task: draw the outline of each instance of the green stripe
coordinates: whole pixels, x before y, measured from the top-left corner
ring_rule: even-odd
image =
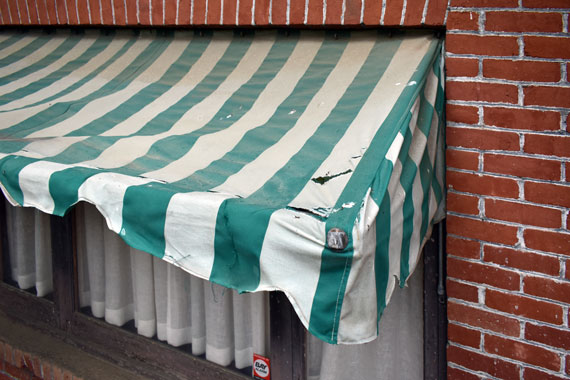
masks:
[[[40,35],[35,39],[25,46],[24,46],[17,51],[5,57],[0,59],[0,67],[9,65],[22,59],[30,55],[30,52],[33,52],[39,49],[45,44],[51,40],[50,36],[46,35]]]
[[[99,38],[79,57],[67,63],[60,68],[40,79],[16,90],[10,93],[3,94],[0,98],[0,103],[7,103],[22,98],[49,86],[56,81],[69,75],[72,71],[85,64],[107,46],[110,41],[106,38]],[[79,42],[79,38],[69,38],[55,51],[36,64],[11,75],[5,78],[7,83],[13,81],[37,71],[51,64],[56,60],[62,57],[65,53],[73,48]]]
[[[363,199],[368,189],[372,187],[371,196],[379,203],[386,190],[390,178],[378,179],[377,176],[387,176],[380,171],[384,166],[385,155],[398,132],[407,127],[404,120],[419,90],[425,81],[425,74],[435,56],[439,52],[439,42],[433,41],[411,79],[417,82],[420,86],[406,86],[395,105],[376,134],[339,198],[335,206],[339,211],[331,215],[327,221],[326,226],[327,231],[333,227],[342,228],[349,236],[349,245],[345,250],[352,258],[352,227],[361,207],[341,208],[342,204],[358,199]],[[314,297],[309,330],[313,334],[330,343],[336,343],[338,325],[333,322],[340,317],[341,307],[337,308],[328,301],[332,294],[339,294],[339,302],[342,303],[347,279],[351,263],[351,259],[347,268],[338,266],[335,271],[331,271],[329,267],[322,264],[317,290]],[[322,255],[322,263],[337,259],[338,253],[325,248]],[[332,315],[331,310],[337,310],[336,315]]]
[[[15,137],[24,137],[30,134],[48,127],[65,120],[74,115],[89,103],[101,97],[120,91],[126,87],[142,72],[152,64],[168,45],[168,39],[157,38],[134,60],[132,64],[127,67],[116,77],[98,90],[78,100],[74,101],[57,103],[45,110],[40,112],[18,124],[2,131],[5,134]]]
[[[91,136],[101,134],[127,119],[134,114],[142,109],[176,85],[191,68],[200,57],[211,42],[210,38],[199,38],[188,43],[184,51],[181,55],[168,69],[161,78],[146,87],[108,113],[69,134],[72,136],[82,136],[87,135]]]
[[[22,34],[19,34],[17,35],[12,35],[8,38],[0,43],[0,51],[7,48],[20,40],[26,35]]]
[[[118,171],[126,171],[130,174],[138,172],[144,172],[161,167],[185,154],[193,145],[199,136],[218,131],[228,127],[249,110],[269,81],[276,75],[287,60],[297,41],[296,37],[290,38],[280,33],[278,39],[263,62],[261,66],[248,82],[232,95],[212,119],[203,128],[185,135],[171,137],[156,143],[145,157],[141,158]],[[137,248],[150,252],[160,257],[165,253],[164,227],[167,207],[171,197],[176,193],[170,189],[177,189],[182,192],[194,190],[188,186],[181,186],[177,183],[169,184],[153,184],[131,187],[126,191],[123,212],[123,229],[126,233],[125,240]],[[219,63],[219,72],[211,74],[212,82],[203,81],[196,89],[204,98],[215,90],[231,72],[246,51],[252,41],[248,39],[238,39],[236,44],[232,43],[229,49],[239,49],[240,55],[230,51]],[[141,215],[145,218],[153,218],[153,224],[145,226],[145,230],[141,231],[139,225]],[[157,154],[169,156],[168,162],[152,159]],[[230,121],[225,116],[232,112],[234,116]],[[144,239],[140,239],[138,235],[143,235]]]
[[[389,267],[390,269],[389,247],[391,232],[391,211],[390,194],[386,191],[379,207],[379,211],[376,218],[376,242],[374,268],[376,284],[377,319],[378,322],[386,306],[386,292],[390,278]],[[392,164],[388,161],[390,165]],[[385,168],[391,170],[393,169]]]

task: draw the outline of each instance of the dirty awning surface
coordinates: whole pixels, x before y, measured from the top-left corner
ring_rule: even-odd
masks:
[[[361,343],[377,336],[377,323],[395,285],[404,284],[417,263],[420,249],[443,205],[443,88],[441,42],[430,34],[415,33],[390,35],[376,31],[356,32],[262,31],[97,32],[58,31],[48,34],[0,32],[0,184],[11,202],[61,216],[78,201],[91,202],[105,216],[108,226],[132,246],[162,258],[195,275],[241,291],[282,290],[287,294],[304,325],[315,335],[329,343]],[[326,239],[329,232],[339,246]]]

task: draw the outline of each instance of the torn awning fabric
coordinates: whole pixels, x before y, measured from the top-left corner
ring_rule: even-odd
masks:
[[[303,324],[315,335],[328,343],[362,343],[376,338],[379,320],[396,284],[403,286],[418,262],[420,250],[435,221],[441,218],[444,201],[443,174],[443,78],[442,42],[429,33],[287,31],[175,31],[56,31],[51,34],[0,32],[0,183],[11,203],[35,208],[61,216],[80,200],[94,204],[106,219],[108,226],[131,246],[153,254],[197,276],[243,292],[281,290],[287,294]],[[340,245],[330,247],[326,235],[332,235]]]

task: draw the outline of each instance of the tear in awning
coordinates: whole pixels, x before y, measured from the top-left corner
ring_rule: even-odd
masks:
[[[0,183],[11,202],[61,216],[79,200],[95,204],[111,228],[130,245],[158,256],[193,274],[239,291],[281,290],[287,294],[304,325],[317,337],[331,343],[358,343],[372,340],[377,334],[378,321],[398,280],[402,287],[416,265],[421,248],[435,220],[441,217],[443,201],[443,86],[441,41],[427,33],[394,34],[374,31],[356,32],[185,32],[57,32],[49,34],[0,33]]]

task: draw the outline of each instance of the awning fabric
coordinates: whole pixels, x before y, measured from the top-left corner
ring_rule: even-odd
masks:
[[[443,107],[442,42],[428,33],[288,31],[175,31],[57,31],[50,33],[0,32],[0,182],[6,195],[13,204],[34,207],[48,213],[62,215],[78,201],[91,202],[104,215],[109,227],[132,246],[158,256],[197,276],[240,291],[284,290],[303,323],[314,335],[329,343],[357,343],[369,341],[377,335],[378,321],[398,281],[402,287],[416,265],[422,245],[434,221],[441,216],[443,201]],[[348,243],[345,249],[333,249],[327,245],[327,233],[335,227],[347,232]]]

